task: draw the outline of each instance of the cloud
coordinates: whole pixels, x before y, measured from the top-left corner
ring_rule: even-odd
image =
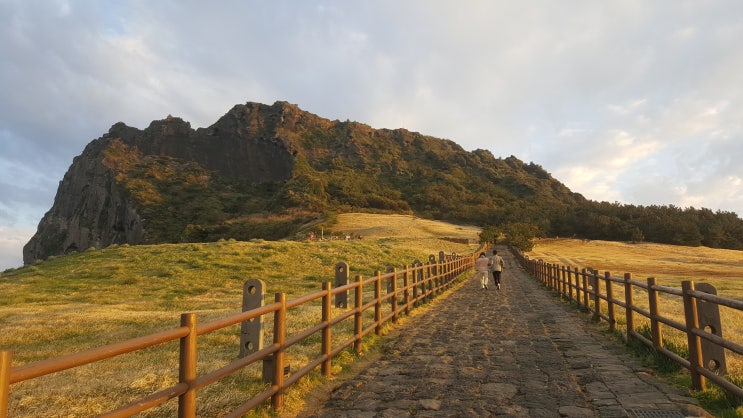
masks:
[[[23,266],[22,252],[18,251],[31,238],[35,231],[28,229],[19,229],[0,226],[0,271],[10,268],[15,268]]]
[[[355,120],[379,128],[403,128],[454,141],[469,150],[480,148],[538,163],[575,191],[592,199],[641,204],[692,205],[743,212],[743,172],[734,157],[743,151],[743,83],[743,53],[738,45],[743,37],[743,2],[728,0],[706,2],[663,0],[652,2],[551,2],[471,1],[463,4],[439,1],[319,2],[260,2],[134,1],[85,3],[64,1],[7,0],[0,3],[0,90],[7,93],[0,98],[0,227],[33,229],[51,204],[57,185],[74,157],[118,120],[140,128],[171,113],[200,128],[212,124],[235,104],[250,101],[269,103],[283,99],[328,119]]]

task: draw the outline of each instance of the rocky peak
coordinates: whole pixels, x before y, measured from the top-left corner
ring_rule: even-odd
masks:
[[[53,205],[40,222],[37,232],[24,248],[24,264],[53,255],[95,247],[100,248],[116,243],[140,244],[147,241],[147,233],[139,202],[131,198],[131,194],[120,180],[121,166],[112,163],[115,154],[118,161],[131,160],[129,166],[142,163],[144,158],[168,158],[197,166],[225,177],[249,183],[256,183],[287,180],[292,172],[296,147],[279,126],[285,122],[295,126],[306,118],[298,107],[285,102],[278,102],[271,106],[251,102],[234,107],[209,128],[193,130],[189,122],[169,114],[165,119],[152,121],[143,131],[120,122],[114,124],[106,134],[90,143],[80,156],[76,157],[61,182]],[[107,154],[110,164],[103,164]],[[319,118],[309,117],[316,122]]]

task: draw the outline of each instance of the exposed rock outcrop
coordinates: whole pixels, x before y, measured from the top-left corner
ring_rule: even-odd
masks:
[[[127,153],[141,157],[151,156],[170,157],[177,160],[193,162],[208,171],[213,171],[226,177],[254,183],[269,181],[284,181],[291,176],[296,149],[292,142],[278,137],[281,130],[290,131],[298,125],[317,123],[322,125],[328,122],[285,102],[277,102],[273,106],[251,103],[236,106],[210,127],[193,130],[189,123],[175,117],[154,121],[143,131],[120,122],[112,126],[108,133],[90,143],[80,156],[76,157],[60,184],[53,205],[40,222],[36,233],[24,247],[23,256],[25,264],[54,255],[87,249],[91,247],[101,248],[114,244],[138,244],[147,242],[146,222],[140,210],[142,202],[132,199],[131,193],[117,179],[121,167],[115,162],[106,164],[106,152],[115,144],[123,144]]]
[[[27,264],[37,259],[43,259],[51,255],[82,250],[92,247],[102,248],[115,243],[138,243],[142,241],[143,233],[143,223],[132,200],[127,198],[125,191],[117,185],[112,171],[103,165],[100,155],[108,142],[104,139],[99,139],[88,145],[82,155],[75,158],[70,168],[60,183],[53,205],[40,222],[37,232],[24,248],[24,262]]]

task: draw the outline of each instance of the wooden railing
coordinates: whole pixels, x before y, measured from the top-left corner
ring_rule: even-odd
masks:
[[[625,337],[627,341],[637,340],[690,371],[692,389],[706,390],[706,378],[730,394],[743,400],[743,389],[727,379],[726,350],[737,355],[743,354],[743,346],[722,337],[722,326],[719,313],[720,306],[743,312],[743,301],[717,296],[715,288],[709,284],[683,280],[681,289],[658,285],[653,277],[648,278],[646,283],[632,280],[630,273],[625,273],[622,278],[614,277],[607,271],[600,275],[599,270],[564,266],[531,259],[514,248],[513,252],[523,267],[547,287],[558,292],[560,296],[590,311],[596,321],[605,320],[612,331],[617,330],[617,322],[622,318],[626,327]],[[685,334],[689,356],[685,358],[664,347],[663,324]],[[677,297],[683,308],[684,323],[662,314],[663,308],[670,305],[672,297]],[[650,338],[637,331],[635,313],[650,321]],[[636,295],[644,293],[647,298],[647,310],[635,303]],[[617,317],[617,307],[624,310],[624,318]],[[666,305],[661,306],[661,300],[669,300]],[[615,297],[615,286],[620,289]]]
[[[195,313],[182,313],[179,327],[149,335],[72,354],[18,366],[12,366],[12,352],[0,350],[0,418],[10,417],[9,402],[11,385],[65,370],[105,360],[176,340],[180,340],[178,383],[136,400],[102,415],[106,417],[124,417],[148,410],[178,398],[178,417],[196,417],[197,391],[260,361],[264,361],[264,380],[270,380],[266,389],[248,399],[226,416],[238,417],[263,404],[270,399],[272,408],[279,410],[283,406],[285,389],[320,366],[324,376],[331,375],[331,362],[334,357],[352,346],[356,353],[361,353],[363,338],[373,332],[380,335],[384,323],[397,322],[398,318],[437,296],[462,278],[464,273],[473,267],[475,258],[485,249],[481,247],[475,253],[462,256],[439,254],[438,260],[432,255],[425,264],[419,262],[383,274],[379,272],[367,280],[358,275],[353,282],[333,288],[329,282],[323,284],[322,290],[288,301],[284,293],[275,294],[274,302],[208,323],[200,324]],[[257,346],[255,350],[216,370],[197,376],[197,337],[228,327],[254,321],[273,322],[272,341],[264,347]],[[286,349],[318,334],[321,340],[318,356],[287,376],[284,362]],[[288,324],[294,319],[286,312],[291,308],[319,302],[319,322],[308,328],[288,334]],[[334,317],[330,316],[333,296],[346,295],[350,291],[354,293],[353,306]],[[353,334],[333,347],[332,334],[335,326],[353,320]],[[364,292],[370,286],[374,292]],[[388,290],[383,293],[383,282]]]

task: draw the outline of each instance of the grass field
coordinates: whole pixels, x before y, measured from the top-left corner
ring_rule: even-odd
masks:
[[[690,280],[699,283],[709,283],[715,287],[719,296],[743,301],[743,251],[675,246],[647,243],[629,243],[567,239],[546,239],[537,241],[532,251],[526,254],[532,259],[565,266],[598,269],[602,277],[607,270],[614,277],[623,277],[625,273],[631,273],[633,280],[645,283],[648,277],[654,277],[659,285],[681,289],[681,281]],[[743,312],[720,306],[723,338],[743,346]],[[660,302],[662,315],[684,324],[683,305],[679,297],[662,293]],[[743,358],[727,350],[726,356],[729,378],[740,386],[743,382]],[[687,347],[685,334],[663,325],[664,342],[668,346]],[[634,292],[634,304],[648,310],[647,292]],[[617,322],[620,329],[626,326],[623,308],[617,307]],[[623,287],[614,285],[614,297],[624,301]],[[636,329],[650,322],[643,317],[635,314]]]
[[[326,232],[338,235],[349,233],[361,235],[364,239],[309,242],[283,241],[224,242],[174,245],[118,246],[55,258],[25,268],[8,270],[0,276],[0,349],[11,351],[15,366],[149,334],[178,326],[180,313],[196,312],[201,323],[221,318],[241,311],[243,282],[251,277],[266,281],[267,295],[283,291],[289,299],[321,289],[322,282],[334,281],[334,267],[339,262],[349,262],[351,275],[369,276],[390,266],[401,267],[440,252],[471,253],[477,245],[458,244],[441,238],[466,238],[476,242],[479,229],[423,220],[399,215],[342,214]],[[89,416],[98,414],[177,382],[178,342],[170,344],[11,386],[11,417],[57,416]],[[255,385],[261,371],[252,369],[199,392],[201,416],[219,416],[235,407]],[[199,338],[199,370],[211,371],[233,361],[239,351],[239,327]],[[143,416],[173,416],[176,404],[172,402]],[[290,355],[296,363],[311,355],[301,350],[317,350],[311,347],[300,347]],[[304,388],[299,386],[289,394],[289,403],[299,404]],[[352,360],[352,356],[346,355],[335,362],[335,371]],[[302,311],[291,314],[303,316]]]
[[[715,249],[704,247],[687,247],[648,243],[628,243],[604,241],[587,241],[575,239],[543,239],[536,242],[533,250],[526,254],[533,259],[543,259],[548,262],[579,267],[592,267],[621,277],[626,272],[630,272],[636,280],[644,280],[648,277],[655,277],[664,285],[679,287],[682,280],[709,281],[718,284],[730,297],[743,298],[743,251]]]

